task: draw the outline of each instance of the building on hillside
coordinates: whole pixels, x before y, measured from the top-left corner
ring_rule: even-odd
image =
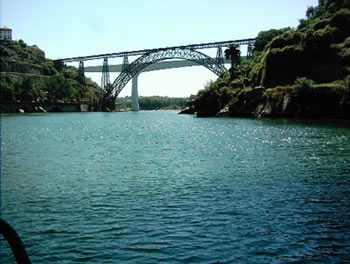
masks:
[[[4,26],[0,28],[0,40],[12,40],[12,29],[9,28],[5,26]]]

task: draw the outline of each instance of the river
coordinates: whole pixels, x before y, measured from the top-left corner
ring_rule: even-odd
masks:
[[[350,128],[338,125],[277,119],[198,118],[169,111],[143,111],[135,113],[76,113],[1,115],[1,142],[1,197],[2,217],[14,227],[22,239],[33,263],[292,263],[350,263]],[[1,241],[0,263],[11,263],[12,256],[5,241]]]

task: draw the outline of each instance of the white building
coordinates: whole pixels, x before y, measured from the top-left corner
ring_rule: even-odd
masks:
[[[0,28],[0,40],[12,40],[12,30],[9,28],[5,26],[4,26]]]

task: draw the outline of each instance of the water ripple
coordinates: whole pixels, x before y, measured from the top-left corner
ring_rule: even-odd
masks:
[[[350,139],[350,130],[345,128],[280,120],[224,119],[202,119],[178,115],[174,112],[142,112],[130,113],[53,114],[40,116],[2,116],[2,214],[16,229],[23,239],[33,263],[220,263],[345,263],[350,262]],[[10,262],[10,250],[6,249],[0,251],[1,261]]]

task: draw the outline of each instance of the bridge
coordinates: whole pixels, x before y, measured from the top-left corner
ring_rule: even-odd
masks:
[[[129,81],[132,80],[132,111],[139,111],[138,94],[138,75],[142,72],[174,68],[196,66],[201,65],[207,68],[214,73],[219,76],[226,71],[224,64],[230,62],[224,59],[222,48],[228,47],[230,44],[247,45],[247,57],[251,55],[255,39],[251,38],[249,39],[237,40],[196,44],[163,48],[148,49],[133,51],[84,56],[67,58],[56,60],[60,64],[75,62],[79,62],[79,74],[82,85],[86,84],[84,72],[102,72],[101,87],[104,91],[103,106],[113,107],[117,97]],[[103,59],[103,66],[96,66],[84,67],[84,61],[98,60]],[[212,49],[217,48],[216,57],[214,58],[199,51],[202,49]],[[107,60],[111,58],[123,58],[122,64],[109,66]],[[111,84],[109,76],[109,71],[120,72],[119,76]],[[135,60],[129,63],[129,57],[139,56]]]

